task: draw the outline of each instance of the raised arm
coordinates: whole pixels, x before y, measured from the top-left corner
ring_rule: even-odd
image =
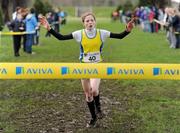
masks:
[[[63,35],[55,31],[51,28],[50,29],[48,32],[50,33],[55,37],[60,40],[68,40],[73,39],[73,37],[72,33],[67,35]]]
[[[129,34],[133,28],[133,24],[136,18],[132,18],[127,24],[126,26],[126,30],[120,33],[112,33],[111,31],[110,35],[110,38],[122,39],[123,38]]]
[[[39,20],[41,25],[46,29],[47,29],[49,33],[50,33],[55,37],[60,40],[66,40],[73,39],[73,37],[72,33],[67,35],[63,35],[53,30],[47,20],[44,16],[39,16]]]
[[[110,34],[110,38],[122,39],[123,38],[129,34],[131,32],[127,32],[126,30],[120,33],[113,33],[111,32]]]

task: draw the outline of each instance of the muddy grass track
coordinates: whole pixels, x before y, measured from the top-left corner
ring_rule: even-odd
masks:
[[[91,131],[104,133],[107,132],[124,132],[122,133],[131,132],[136,132],[136,128],[142,124],[141,118],[133,113],[128,113],[129,107],[133,107],[132,106],[130,98],[130,95],[128,96],[125,89],[120,87],[118,83],[111,81],[110,83],[103,79],[101,86],[101,100],[102,106],[105,116],[103,119],[98,121],[98,126],[92,129],[88,129],[85,127],[90,115],[86,104],[84,98],[83,92],[80,88],[78,91],[72,92],[50,91],[46,92],[24,93],[26,92],[16,95],[12,95],[11,98],[15,97],[19,97],[20,100],[21,101],[13,105],[16,109],[11,113],[9,115],[9,124],[14,125],[16,128],[15,133],[56,133],[67,132],[65,133],[93,132]],[[117,96],[120,90],[122,92],[122,96]],[[141,96],[132,96],[138,98]],[[132,87],[128,88],[132,90]]]

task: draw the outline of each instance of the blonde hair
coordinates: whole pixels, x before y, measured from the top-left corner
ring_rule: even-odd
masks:
[[[90,15],[94,18],[95,22],[96,20],[95,15],[91,12],[84,12],[86,13],[82,14],[81,18],[83,23],[84,23],[85,18]]]

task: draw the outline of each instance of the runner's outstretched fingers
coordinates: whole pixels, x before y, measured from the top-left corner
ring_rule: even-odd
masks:
[[[128,32],[132,32],[131,31],[133,28],[136,17],[134,17],[127,23],[126,28],[127,33]]]
[[[39,20],[41,25],[49,31],[51,29],[50,25],[47,20],[45,16],[38,16]]]

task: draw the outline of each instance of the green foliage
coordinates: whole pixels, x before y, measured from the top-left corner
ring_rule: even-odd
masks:
[[[35,10],[39,13],[44,13],[44,5],[42,1],[40,0],[36,0],[34,4],[34,6]]]
[[[52,11],[52,5],[47,1],[45,1],[44,4],[44,9],[45,13],[50,12],[48,11]]]
[[[40,13],[44,15],[48,12],[52,10],[52,5],[47,1],[43,2],[40,0],[36,0],[34,4],[34,7],[38,14],[39,13]]]
[[[170,0],[139,0],[139,6],[152,6],[153,5],[159,7],[164,7],[169,4],[170,4],[169,1]]]
[[[152,0],[139,0],[139,5],[141,6],[145,6],[152,5]]]
[[[125,4],[124,5],[124,9],[125,11],[130,10],[134,9],[133,8],[133,5],[131,1],[129,0],[127,0]]]
[[[118,5],[117,10],[116,8],[117,11],[122,10],[124,9],[122,5]]]
[[[0,31],[2,31],[4,23],[3,24],[3,19],[2,10],[0,10]]]
[[[132,10],[133,10],[133,5],[131,1],[129,0],[127,0],[124,5],[121,5],[121,4],[117,6],[116,10],[118,11],[121,10],[125,11]]]

